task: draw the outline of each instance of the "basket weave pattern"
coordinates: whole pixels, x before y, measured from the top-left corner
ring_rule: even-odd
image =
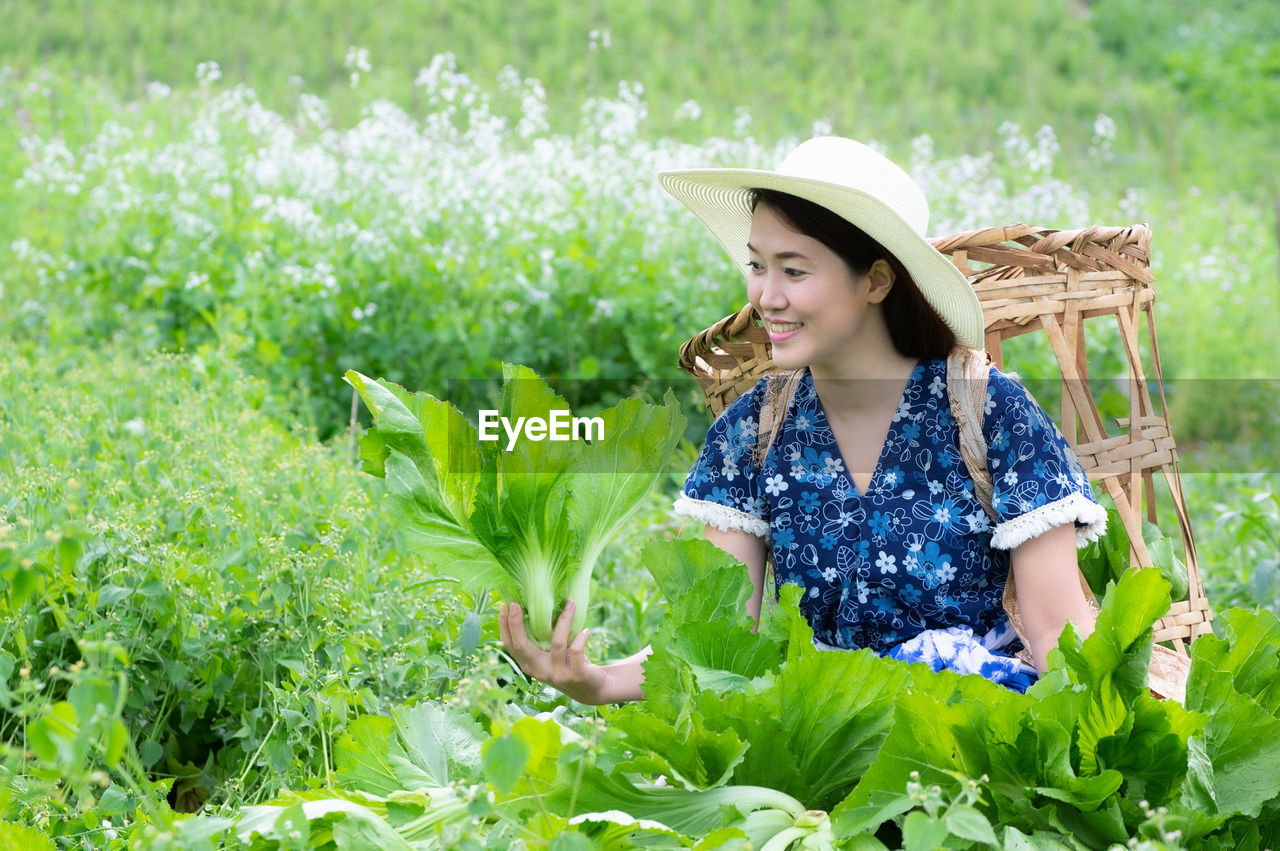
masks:
[[[1001,366],[1003,340],[1039,330],[1046,334],[1062,373],[1060,429],[1075,449],[1089,478],[1113,499],[1131,543],[1130,564],[1148,567],[1153,563],[1142,537],[1142,518],[1157,521],[1154,475],[1164,476],[1185,548],[1189,599],[1176,602],[1155,626],[1154,637],[1185,655],[1187,642],[1210,630],[1211,612],[1197,564],[1194,539],[1177,466],[1177,454],[1167,415],[1152,306],[1155,299],[1149,262],[1150,228],[1146,225],[1053,230],[1018,224],[961,233],[930,240],[970,280],[984,311],[985,347],[996,365]],[[683,344],[678,364],[697,379],[714,416],[773,369],[770,343],[757,315],[749,304]],[[1128,367],[1129,417],[1118,419],[1109,435],[1090,390],[1085,344],[1087,321],[1111,317],[1118,325]],[[1147,340],[1139,332],[1140,314],[1146,314]],[[1143,357],[1148,357],[1155,377],[1147,377]],[[1151,385],[1158,389],[1160,409],[1153,404]]]

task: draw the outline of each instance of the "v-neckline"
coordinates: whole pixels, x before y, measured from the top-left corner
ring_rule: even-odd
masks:
[[[901,409],[918,371],[922,369],[924,361],[919,359],[903,386],[897,402],[892,410],[876,462],[865,489],[859,486],[854,477],[854,472],[848,463],[837,438],[835,430],[814,384],[811,372],[806,371],[806,375],[811,385],[819,414],[831,435],[833,450],[844,470],[844,474],[855,494],[860,498],[873,489],[875,483],[880,476],[897,412]]]

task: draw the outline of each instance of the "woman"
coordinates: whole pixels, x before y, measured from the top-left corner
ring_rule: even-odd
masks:
[[[660,183],[702,220],[746,273],[748,297],[769,331],[775,365],[794,379],[762,381],[730,405],[715,422],[674,510],[704,522],[708,539],[746,564],[754,586],[748,612],[759,618],[767,556],[772,555],[776,580],[802,586],[802,608],[820,648],[859,648],[983,676],[1021,691],[1046,668],[1046,657],[1069,619],[1084,636],[1093,629],[1093,614],[1078,579],[1076,548],[1102,533],[1106,519],[1074,454],[1050,419],[1019,383],[992,368],[983,425],[996,521],[990,521],[959,454],[957,428],[948,403],[945,359],[955,346],[983,347],[983,318],[974,291],[955,267],[926,241],[927,201],[909,175],[869,147],[848,139],[825,136],[804,142],[774,171],[707,169],[663,173]],[[585,658],[586,631],[569,636],[570,610],[561,614],[548,653],[527,641],[518,604],[500,611],[501,640],[526,673],[587,704],[620,702],[643,697],[643,662],[650,649],[610,665],[596,666]],[[1034,668],[1012,656],[1020,647],[1000,603],[1011,567]]]

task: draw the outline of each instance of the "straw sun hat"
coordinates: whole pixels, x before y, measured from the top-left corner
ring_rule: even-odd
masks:
[[[768,189],[790,194],[823,206],[863,230],[899,260],[929,304],[953,331],[959,343],[980,350],[984,344],[984,317],[974,291],[960,271],[925,239],[929,210],[922,190],[902,169],[866,145],[841,137],[816,137],[801,144],[773,171],[746,169],[696,169],[661,172],[658,179],[663,188],[689,208],[706,225],[745,274],[752,214],[750,203],[751,189]]]

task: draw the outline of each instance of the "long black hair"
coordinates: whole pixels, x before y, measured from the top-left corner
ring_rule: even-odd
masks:
[[[879,243],[852,223],[821,205],[789,194],[767,189],[754,189],[752,193],[751,210],[762,204],[775,211],[790,228],[821,243],[838,255],[855,275],[866,275],[876,259],[884,259],[895,272],[895,283],[881,305],[893,345],[902,356],[917,358],[945,358],[957,344],[956,335],[928,303],[903,265]]]

